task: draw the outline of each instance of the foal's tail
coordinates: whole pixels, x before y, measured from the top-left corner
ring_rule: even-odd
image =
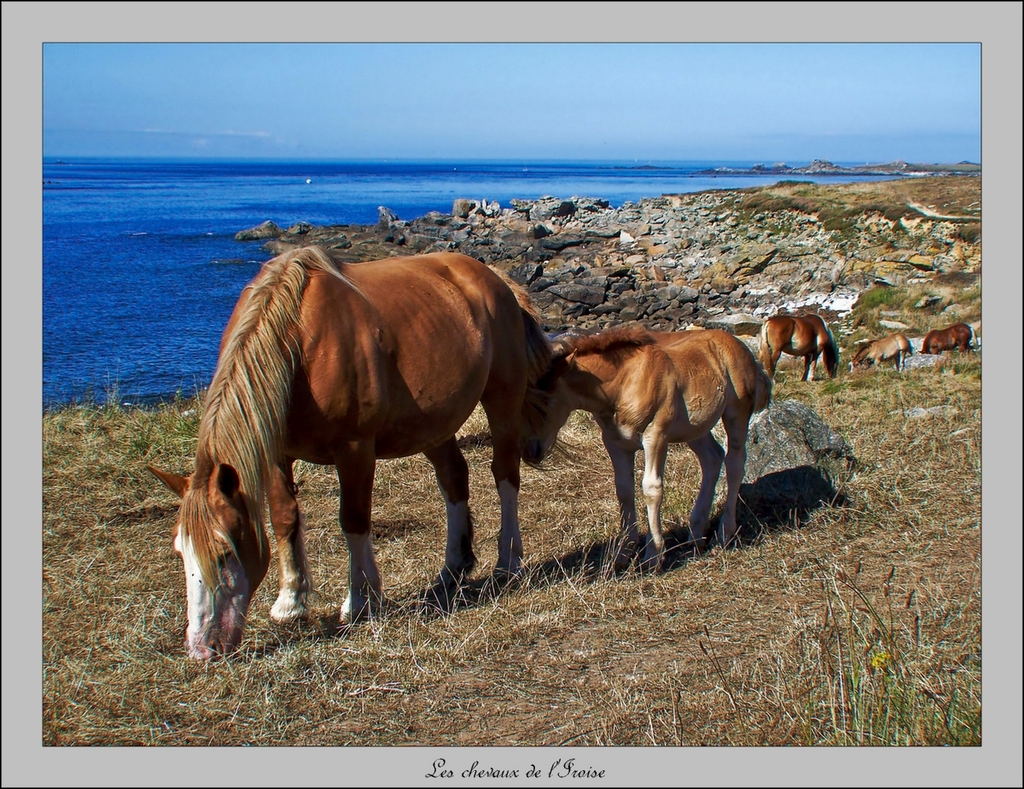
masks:
[[[769,377],[773,376],[774,372],[771,359],[773,350],[770,343],[768,329],[770,319],[766,319],[762,325],[759,338],[758,357],[760,362]]]
[[[757,413],[763,411],[770,405],[773,386],[772,380],[763,368],[758,367],[756,380],[753,413]]]

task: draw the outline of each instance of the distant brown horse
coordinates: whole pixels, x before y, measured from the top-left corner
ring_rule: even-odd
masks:
[[[871,364],[877,364],[885,360],[893,359],[897,370],[903,369],[905,358],[913,353],[911,344],[904,335],[897,333],[865,345],[858,349],[851,362],[851,368],[859,366],[867,366]]]
[[[962,353],[973,349],[974,332],[972,328],[964,323],[957,323],[942,329],[932,330],[927,333],[923,341],[921,353],[926,354],[938,354],[948,350],[959,349]]]
[[[295,459],[336,467],[340,485],[340,520],[350,553],[349,593],[341,612],[342,622],[356,621],[379,603],[382,589],[371,538],[371,498],[376,460],[424,453],[433,465],[446,504],[448,531],[445,559],[434,589],[445,595],[474,564],[468,466],[453,436],[480,402],[488,418],[493,442],[492,470],[502,508],[496,573],[518,573],[522,552],[518,515],[522,424],[544,408],[528,391],[550,365],[550,345],[523,293],[482,263],[463,255],[442,253],[353,264],[339,264],[322,249],[309,246],[271,259],[242,294],[224,332],[218,364],[205,401],[194,470],[190,478],[150,469],[182,499],[174,530],[174,544],[184,563],[188,607],[187,652],[201,660],[235,650],[241,642],[249,602],[269,567],[269,548],[263,522],[267,508],[276,537],[280,589],[270,617],[278,622],[305,616],[310,582],[292,468]]]
[[[719,528],[719,540],[727,545],[737,532],[736,507],[745,464],[748,423],[752,414],[768,406],[773,385],[744,343],[729,333],[717,330],[654,334],[636,326],[615,328],[595,335],[573,336],[555,341],[552,368],[538,385],[550,393],[546,419],[525,447],[524,460],[536,465],[551,451],[559,431],[573,410],[584,409],[594,415],[613,466],[623,542],[614,564],[622,569],[639,545],[635,498],[634,455],[642,447],[646,461],[642,485],[651,532],[643,559],[644,564],[661,564],[665,545],[660,522],[664,472],[669,444],[685,442],[697,455],[702,471],[701,485],[689,520],[691,536],[698,549],[704,547],[715,487],[725,461],[728,490]],[[710,431],[720,419],[728,437],[728,449],[725,453]]]
[[[835,379],[839,366],[839,350],[831,331],[820,316],[812,314],[804,316],[794,316],[778,315],[770,317],[763,323],[760,335],[759,356],[761,362],[770,377],[774,377],[777,362],[783,352],[789,355],[804,357],[805,367],[801,381],[814,380],[819,356],[823,356],[828,376]]]

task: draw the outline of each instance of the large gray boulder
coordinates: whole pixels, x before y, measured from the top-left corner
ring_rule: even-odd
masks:
[[[737,519],[746,528],[755,532],[792,527],[804,521],[808,513],[823,507],[843,506],[848,500],[844,491],[854,462],[853,452],[843,438],[823,422],[813,410],[795,400],[776,402],[751,420],[747,446],[747,460],[744,481],[740,490],[741,507]]]
[[[774,403],[766,410],[754,416],[749,425],[747,445],[747,459],[744,478],[748,483],[766,475],[804,466],[817,466],[828,460],[844,461],[848,467],[855,461],[852,450],[843,437],[823,422],[813,409],[793,399]]]

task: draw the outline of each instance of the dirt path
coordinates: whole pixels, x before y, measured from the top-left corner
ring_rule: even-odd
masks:
[[[925,206],[913,201],[908,201],[906,205],[925,216],[933,219],[955,221],[979,221],[979,217],[965,216],[942,215]]]

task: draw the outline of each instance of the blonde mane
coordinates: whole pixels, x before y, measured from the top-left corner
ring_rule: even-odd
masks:
[[[262,555],[270,551],[264,529],[268,473],[282,453],[292,382],[300,358],[297,330],[303,296],[311,271],[322,271],[348,282],[333,260],[320,248],[308,247],[288,252],[269,261],[248,287],[234,327],[227,338],[207,394],[205,408],[199,430],[196,467],[215,469],[218,463],[229,463],[238,473],[247,514],[256,533]],[[205,581],[216,583],[216,562],[221,544],[236,552],[229,536],[220,532],[205,490],[189,491],[182,504],[182,535],[189,538]]]

